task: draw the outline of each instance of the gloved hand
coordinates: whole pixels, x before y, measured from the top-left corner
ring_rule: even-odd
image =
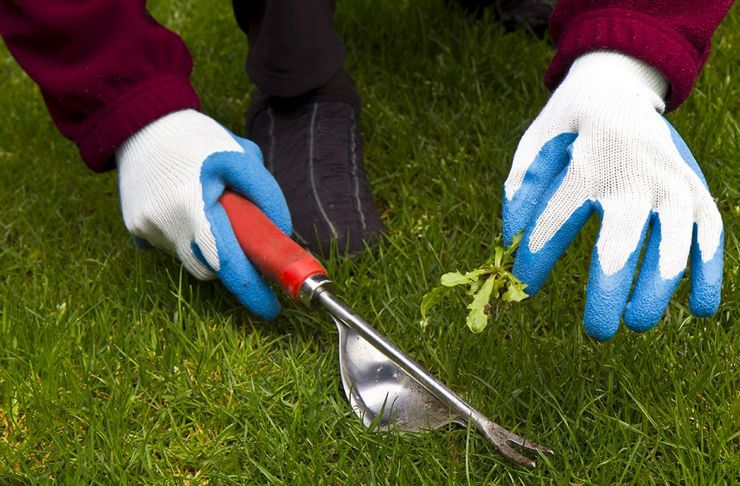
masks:
[[[286,234],[291,234],[291,222],[288,208],[279,186],[264,166],[259,148],[252,142],[235,136],[212,119],[193,110],[184,110],[167,115],[153,122],[129,138],[116,152],[122,211],[125,225],[132,234],[158,247],[176,254],[190,273],[202,280],[218,277],[252,313],[263,318],[274,318],[280,311],[279,301],[244,255],[233,232],[225,211],[218,201],[226,187],[252,201]]]
[[[503,210],[504,236],[507,245],[520,230],[525,230],[512,272],[528,286],[526,291],[532,295],[541,288],[554,265],[592,213],[597,211],[603,223],[592,255],[584,316],[586,334],[600,340],[607,340],[617,331],[622,315],[628,328],[642,332],[657,325],[682,275],[691,252],[691,276],[690,309],[696,316],[709,316],[717,310],[720,301],[724,236],[721,218],[696,161],[679,135],[661,115],[668,86],[661,73],[643,62],[616,52],[597,51],[580,57],[520,141],[505,187]],[[650,233],[636,285],[629,295],[638,260],[649,227]]]

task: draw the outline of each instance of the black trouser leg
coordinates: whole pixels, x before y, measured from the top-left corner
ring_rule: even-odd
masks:
[[[282,189],[291,212],[295,237],[313,251],[327,256],[333,247],[343,254],[355,254],[374,241],[381,230],[382,224],[364,171],[361,134],[359,127],[360,102],[354,86],[344,69],[345,51],[333,24],[334,0],[233,0],[237,21],[248,37],[247,73],[259,89],[252,98],[246,117],[246,135],[260,147],[266,165]]]
[[[298,96],[322,86],[339,73],[343,66],[345,58],[345,50],[334,27],[333,18],[335,0],[233,0],[234,11],[238,24],[247,35],[249,43],[249,51],[247,59],[247,73],[263,94],[285,98]]]
[[[548,27],[548,21],[557,0],[447,0],[448,3],[456,2],[467,12],[479,17],[483,17],[483,11],[488,8],[492,8],[494,17],[503,24],[507,31],[511,31],[521,28],[527,29],[539,37],[543,37]]]

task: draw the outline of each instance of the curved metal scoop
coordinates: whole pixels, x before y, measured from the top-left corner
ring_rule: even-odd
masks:
[[[353,409],[367,427],[374,423],[380,428],[386,430],[392,426],[409,431],[437,429],[453,422],[465,426],[466,421],[453,413],[451,409],[424,388],[393,361],[375,348],[353,330],[332,316],[339,333],[339,356],[341,377],[344,391]]]

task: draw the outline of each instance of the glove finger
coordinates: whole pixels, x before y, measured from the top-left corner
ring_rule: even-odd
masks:
[[[625,323],[629,329],[640,332],[648,330],[658,324],[685,270],[691,245],[693,225],[690,218],[682,217],[679,210],[678,211],[653,213],[651,217],[651,231],[636,283],[624,314]]]
[[[212,269],[206,260],[199,255],[200,251],[195,245],[194,243],[184,243],[177,248],[176,252],[179,259],[185,267],[187,271],[199,280],[212,280],[216,277],[216,273]]]
[[[695,211],[697,223],[694,227],[690,256],[691,286],[689,301],[691,312],[696,315],[702,317],[713,315],[718,309],[721,297],[721,290],[723,267],[724,232],[721,216],[708,190],[708,186],[696,160],[684,141],[670,123],[666,120],[674,145],[683,159],[700,181],[706,192],[701,195]]]
[[[196,236],[196,244],[206,258],[209,252],[207,248],[212,245],[216,247],[219,268],[216,273],[223,283],[250,312],[263,319],[273,319],[280,313],[280,305],[278,299],[243,253],[234,234],[226,212],[220,204],[216,204],[207,210],[207,218],[210,224],[210,232],[200,230]],[[213,241],[210,241],[209,233],[213,234]]]
[[[248,199],[256,205],[287,235],[292,234],[292,226],[290,214],[284,195],[276,180],[263,164],[261,151],[255,143],[239,137],[234,137],[245,151],[237,163],[233,163],[228,157],[219,158],[218,154],[213,157],[213,167],[207,169],[204,163],[204,171],[209,170],[217,171],[226,185]]]
[[[221,152],[213,154],[204,161],[201,171],[201,180],[205,210],[208,226],[199,230],[196,235],[196,243],[208,263],[217,270],[217,274],[226,287],[254,314],[265,319],[272,319],[279,314],[280,306],[277,298],[245,256],[236,239],[225,211],[218,201],[224,190],[228,186],[254,203],[283,231],[290,235],[291,228],[290,215],[281,190],[272,176],[263,165],[260,151],[256,144],[234,136],[245,152]]]
[[[553,183],[567,165],[570,158],[570,147],[576,137],[576,133],[561,133],[542,144],[542,139],[534,124],[522,138],[515,154],[512,169],[505,183],[505,191],[503,203],[503,229],[505,245],[510,246],[514,237],[531,221],[541,197]]]
[[[606,340],[611,338],[617,330],[629,295],[641,249],[648,226],[650,209],[649,203],[627,197],[621,200],[603,201],[596,206],[603,219],[596,245],[593,252],[586,292],[586,301],[584,315],[584,326],[587,334],[598,340]]]
[[[721,297],[721,289],[723,270],[723,257],[724,235],[721,217],[713,200],[703,212],[694,228],[691,251],[691,288],[689,298],[690,309],[693,314],[702,317],[713,315],[718,309]]]
[[[585,184],[580,183],[574,172],[570,168],[562,171],[538,205],[536,212],[525,232],[522,243],[517,252],[513,270],[514,275],[527,285],[526,292],[532,296],[541,288],[555,264],[591,215],[593,208],[584,191]]]

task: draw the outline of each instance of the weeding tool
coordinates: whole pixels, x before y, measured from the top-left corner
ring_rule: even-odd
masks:
[[[334,287],[321,264],[299,245],[283,233],[253,203],[227,190],[220,200],[227,213],[238,241],[248,258],[268,280],[278,284],[289,297],[311,309],[321,306],[330,313],[339,331],[339,350],[340,372],[345,393],[356,413],[368,427],[373,421],[383,429],[393,427],[409,431],[436,429],[452,423],[474,427],[497,448],[502,455],[516,463],[533,468],[536,464],[534,460],[521,454],[514,447],[532,453],[554,454],[552,450],[529,441],[499,426],[466,402],[334,296]]]

